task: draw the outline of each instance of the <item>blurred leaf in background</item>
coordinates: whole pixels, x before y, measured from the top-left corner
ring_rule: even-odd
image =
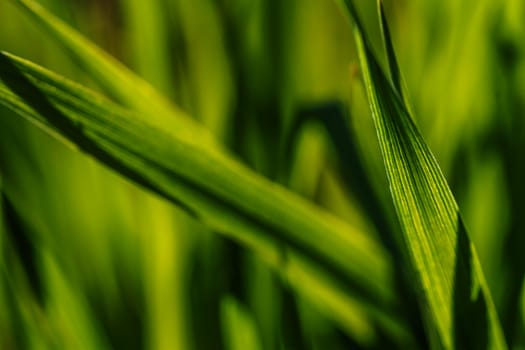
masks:
[[[0,76],[0,349],[359,349],[474,348],[486,338],[485,348],[525,349],[523,236],[525,201],[524,133],[525,67],[523,48],[525,6],[521,0],[441,1],[385,0],[383,18],[375,1],[291,0],[179,0],[122,1],[0,0],[0,50],[16,55],[2,53]],[[434,312],[463,310],[464,332],[473,336],[471,346],[452,342],[447,317],[437,319],[444,328],[429,324],[428,296],[433,290],[421,288],[420,279],[433,278],[431,270],[420,269],[403,237],[412,233],[408,218],[426,217],[419,234],[430,242],[439,241],[441,213],[426,206],[446,194],[447,201],[461,217],[472,241],[476,279],[460,273],[458,279],[439,278],[435,290],[459,294],[479,279],[495,330],[500,320],[504,340],[484,330],[468,299],[477,295],[465,294],[450,305],[432,304]],[[377,138],[370,108],[390,101],[400,108],[381,115],[413,118],[414,124],[399,123],[387,139]],[[413,140],[436,155],[430,172],[409,162],[419,157]],[[446,247],[420,258],[450,267],[456,256]],[[395,149],[404,149],[407,182],[394,176]],[[409,211],[397,217],[404,195],[423,194]],[[351,27],[360,22],[360,35],[369,50],[366,60]],[[378,63],[371,81],[366,62]],[[22,57],[55,72],[57,76],[15,56]],[[399,183],[409,183],[403,192],[394,190]],[[354,8],[350,22],[344,3]],[[395,139],[408,131],[419,136]],[[395,50],[400,69],[391,61]],[[377,79],[384,71],[386,80],[379,84]]]

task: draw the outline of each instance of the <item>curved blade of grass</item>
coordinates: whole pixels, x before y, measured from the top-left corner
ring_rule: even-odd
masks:
[[[402,82],[402,76],[398,64],[390,34],[382,2],[378,0],[379,16],[381,31],[387,57],[389,70],[395,90],[404,98],[404,88]]]
[[[0,54],[0,78],[9,89],[0,87],[0,102],[32,122],[66,139],[80,149],[126,177],[164,197],[182,208],[215,231],[238,239],[243,243],[271,239],[288,245],[308,259],[312,259],[326,272],[348,287],[355,297],[367,304],[390,309],[395,300],[393,293],[390,264],[384,251],[370,238],[282,188],[257,175],[216,149],[214,144],[190,128],[184,130],[183,120],[177,129],[158,129],[146,123],[134,113],[125,110],[97,95],[26,61],[7,54]],[[275,245],[274,252],[282,249]]]
[[[353,25],[362,73],[390,185],[392,198],[403,229],[405,239],[421,288],[421,303],[427,311],[428,331],[432,334],[437,334],[439,343],[438,348],[453,349],[505,349],[506,347],[491,295],[484,279],[476,252],[464,228],[456,202],[436,161],[409,114],[408,110],[388,80],[370,49],[359,20]],[[351,1],[346,1],[351,15],[357,17]],[[387,50],[389,55],[393,55],[393,50]],[[389,62],[396,62],[390,57]]]
[[[383,6],[381,0],[377,0],[379,12],[379,16],[381,31],[387,57],[390,74],[392,82],[394,88],[402,99],[407,110],[411,116],[413,113],[409,100],[406,84],[401,73],[395,53],[394,48],[391,37]]]
[[[98,47],[72,28],[49,12],[39,4],[31,0],[11,0],[18,5],[58,41],[62,44],[72,57],[81,64],[84,68],[110,95],[115,97],[119,102],[133,109],[146,113],[138,116],[147,116],[147,121],[158,127],[177,127],[177,123],[173,119],[184,120],[185,128],[193,128],[198,126],[195,121],[160,94],[149,84],[117,60]]]

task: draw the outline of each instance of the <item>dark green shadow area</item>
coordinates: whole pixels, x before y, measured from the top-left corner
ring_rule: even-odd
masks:
[[[6,236],[10,251],[9,254],[13,254],[19,258],[25,275],[29,283],[30,288],[36,300],[42,305],[43,303],[43,286],[38,268],[37,245],[34,235],[31,234],[28,223],[24,221],[6,195],[2,192],[3,209],[3,213],[6,229]]]
[[[456,255],[458,259],[456,263],[454,280],[453,311],[454,346],[458,349],[470,349],[483,350],[489,348],[489,327],[488,323],[489,319],[486,300],[484,294],[481,290],[477,281],[475,283],[474,278],[476,278],[472,263],[472,251],[468,236],[463,223],[458,213],[457,219],[458,225],[456,249]]]

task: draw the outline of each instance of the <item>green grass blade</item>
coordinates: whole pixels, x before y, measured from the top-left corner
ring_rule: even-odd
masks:
[[[394,51],[394,47],[390,33],[383,5],[381,0],[378,0],[379,17],[381,30],[389,67],[390,74],[394,88],[402,99],[410,115],[413,114],[409,100],[406,84],[404,80]]]
[[[381,1],[378,0],[379,15],[381,31],[388,61],[389,70],[395,90],[403,97],[404,91],[402,81],[401,74],[395,53],[394,54],[394,49],[383,6]]]
[[[195,122],[181,110],[156,91],[150,84],[138,76],[117,60],[95,45],[79,33],[62,21],[47,11],[44,7],[32,0],[12,0],[17,4],[48,32],[54,38],[65,47],[68,52],[77,60],[92,77],[104,87],[107,92],[123,104],[139,111],[147,112],[148,121],[154,123],[159,126],[173,121],[169,120],[175,118],[184,120],[186,127],[192,127]]]
[[[127,42],[129,43],[133,65],[141,75],[164,93],[171,93],[173,90],[172,74],[169,47],[169,36],[165,2],[160,0],[140,1],[142,0],[130,0],[122,3],[122,8],[124,13],[127,26]]]
[[[362,73],[390,185],[392,198],[404,232],[404,236],[421,289],[421,303],[427,311],[429,332],[437,334],[442,348],[449,349],[506,349],[493,301],[484,278],[476,252],[464,228],[456,202],[436,161],[409,114],[408,110],[386,77],[363,35],[362,27],[357,21],[354,30]]]
[[[258,334],[255,320],[246,308],[240,303],[232,297],[226,295],[221,302],[221,316],[223,327],[223,334],[226,341],[226,349],[233,350],[239,350],[250,349],[257,350],[261,349],[260,335]]]
[[[157,129],[144,122],[143,118],[118,106],[95,94],[26,61],[3,53],[0,57],[0,78],[9,89],[0,87],[0,102],[24,117],[65,138],[76,147],[128,178],[175,203],[215,231],[239,239],[241,243],[271,240],[288,245],[308,259],[314,258],[323,269],[351,288],[354,295],[369,304],[379,305],[387,310],[395,301],[390,262],[382,248],[364,234],[275,184],[259,176],[217,150],[214,145],[190,128],[186,130],[182,121],[177,129]],[[276,245],[274,250],[278,252],[283,249]]]

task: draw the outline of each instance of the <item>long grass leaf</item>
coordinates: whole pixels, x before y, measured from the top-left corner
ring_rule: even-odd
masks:
[[[412,115],[413,113],[409,100],[406,84],[404,80],[394,51],[394,47],[391,36],[383,5],[381,0],[377,0],[379,12],[379,16],[381,31],[387,57],[390,74],[394,88],[402,99],[408,111]]]
[[[354,295],[369,304],[380,305],[386,309],[394,303],[390,263],[382,248],[365,235],[289,192],[257,175],[215,148],[194,131],[184,129],[184,123],[177,129],[157,129],[146,123],[134,113],[126,110],[87,90],[26,61],[3,53],[0,57],[0,78],[7,87],[0,87],[0,102],[32,122],[61,135],[81,150],[128,178],[173,202],[217,232],[239,239],[241,243],[271,240],[291,247],[308,259],[314,258],[321,267],[347,286]],[[279,245],[273,249],[279,253]]]
[[[461,220],[458,207],[438,164],[410,116],[407,108],[390,83],[373,54],[363,32],[363,27],[356,20],[354,30],[362,73],[390,186],[393,201],[404,232],[404,236],[421,288],[421,303],[427,311],[429,332],[437,334],[442,349],[505,349],[506,347],[494,305],[483,275],[477,255]],[[357,14],[350,6],[352,16]],[[386,50],[392,55],[392,50]]]
[[[390,73],[394,87],[401,96],[404,93],[402,83],[401,73],[399,67],[396,56],[394,53],[394,49],[384,10],[381,0],[378,0],[379,16],[381,31],[385,47]]]
[[[147,113],[147,121],[153,123],[157,126],[164,125],[174,126],[173,118],[184,120],[186,128],[194,127],[195,122],[185,113],[159,93],[147,82],[138,76],[116,59],[94,44],[61,20],[53,15],[42,6],[32,0],[12,0],[34,19],[73,56],[95,80],[101,84],[110,95],[115,97],[119,102],[134,109]]]

